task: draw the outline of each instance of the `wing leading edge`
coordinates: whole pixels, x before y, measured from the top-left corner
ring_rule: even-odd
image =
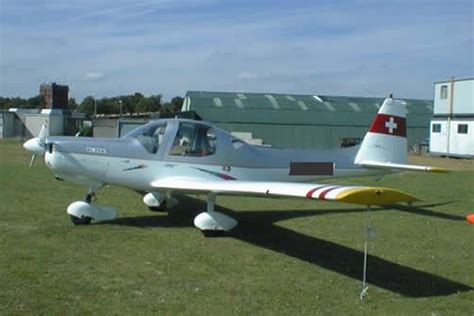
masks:
[[[190,193],[211,193],[225,195],[248,195],[282,197],[295,197],[321,200],[336,201],[360,205],[384,205],[402,202],[413,202],[419,200],[415,197],[401,191],[389,188],[379,187],[351,186],[320,184],[283,182],[244,181],[236,180],[232,181],[216,180],[206,180],[187,177],[171,177],[158,180],[152,182],[151,185],[158,190],[171,191],[180,191]]]

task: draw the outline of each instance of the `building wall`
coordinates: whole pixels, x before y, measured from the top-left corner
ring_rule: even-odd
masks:
[[[40,89],[40,94],[42,98],[45,108],[52,109],[68,109],[68,97],[69,87],[66,85],[59,85],[53,82],[54,83],[45,83],[41,84]]]
[[[92,119],[93,135],[94,137],[109,138],[114,138],[118,137],[118,119],[114,118],[102,118],[100,119]]]
[[[294,148],[339,148],[344,138],[363,138],[375,116],[375,113],[327,112],[312,112],[302,116],[301,112],[288,110],[268,111],[263,111],[259,109],[246,109],[246,110],[203,107],[196,110],[204,120],[209,121],[230,132],[250,132],[256,138],[262,139],[266,143],[275,147]],[[407,120],[407,139],[409,145],[415,145],[426,141],[429,136],[430,116],[414,113],[410,113]]]
[[[92,118],[93,134],[94,137],[115,138],[120,137],[126,134],[132,130],[146,123],[151,119],[148,118]]]
[[[474,78],[462,79],[450,81],[435,82],[434,109],[433,117],[430,124],[430,152],[434,154],[451,156],[470,157],[474,157]],[[466,124],[468,129],[466,134],[458,132],[458,124]],[[450,110],[451,94],[452,96],[452,107]]]
[[[128,133],[134,129],[148,122],[148,120],[141,120],[139,121],[119,121],[118,136],[119,137],[121,137]]]
[[[0,139],[4,138],[13,137],[15,136],[14,131],[14,125],[15,117],[14,113],[8,112],[0,112]]]
[[[33,135],[31,136],[34,137],[38,136],[42,126],[46,121],[47,123],[47,117],[45,117],[40,115],[37,115],[33,116],[27,116],[25,119],[25,127],[28,132],[29,135]]]
[[[431,123],[430,142],[430,150],[431,154],[464,157],[474,157],[474,118],[462,118],[452,119],[449,125],[450,127],[448,132],[448,118],[434,118]],[[461,124],[467,125],[467,134],[459,133],[458,126]],[[440,129],[439,132],[434,129],[433,125],[439,125]],[[449,139],[449,145],[448,142],[448,137]]]
[[[474,79],[461,79],[453,82],[454,92],[453,99],[452,114],[464,114],[462,115],[470,114],[474,115]],[[434,97],[434,115],[443,115],[449,114],[449,104],[452,91],[451,90],[451,81],[445,81],[443,82],[436,82],[434,88],[435,92]],[[443,89],[447,92],[443,94]]]
[[[52,136],[63,135],[64,125],[64,116],[49,116],[40,114],[36,115],[26,116],[25,123],[26,131],[27,129],[29,135],[36,137],[39,133],[43,124],[46,123],[48,128],[48,135]]]
[[[296,148],[329,148],[340,147],[344,140],[363,138],[385,98],[309,95],[248,93],[232,92],[221,92],[187,91],[182,110],[194,111],[203,119],[231,132],[250,132],[254,138],[263,139],[264,143],[275,147]],[[409,145],[424,143],[429,136],[429,126],[433,108],[433,102],[429,100],[419,100],[407,99],[407,138]]]

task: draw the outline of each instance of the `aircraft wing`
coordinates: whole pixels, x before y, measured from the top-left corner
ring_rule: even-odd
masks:
[[[241,181],[239,180],[211,180],[187,177],[171,177],[158,180],[152,182],[151,185],[158,190],[169,191],[178,191],[190,193],[211,193],[225,195],[250,195],[280,197],[297,197],[302,198],[343,202],[352,204],[365,205],[384,205],[402,202],[410,202],[417,201],[417,198],[398,190],[381,187],[352,186],[321,184],[282,182]]]
[[[386,162],[368,161],[363,161],[356,164],[367,168],[382,169],[394,169],[398,170],[417,171],[433,172],[440,173],[446,173],[451,171],[448,169],[438,167],[403,164]]]

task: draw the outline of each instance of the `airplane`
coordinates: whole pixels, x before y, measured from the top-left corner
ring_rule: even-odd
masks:
[[[281,149],[248,144],[227,132],[206,122],[184,119],[158,119],[135,129],[122,137],[113,139],[84,137],[47,136],[44,124],[38,136],[25,142],[24,148],[33,153],[30,167],[37,155],[44,155],[44,160],[56,179],[69,181],[89,188],[84,201],[75,201],[68,206],[67,211],[75,225],[84,225],[96,221],[112,220],[116,217],[117,209],[93,203],[95,193],[105,185],[116,185],[144,193],[143,201],[151,210],[160,211],[177,203],[176,194],[205,194],[207,198],[207,209],[195,217],[193,224],[206,235],[229,231],[237,225],[237,221],[229,216],[215,211],[216,195],[250,195],[272,197],[291,197],[342,202],[367,206],[392,204],[402,202],[411,203],[417,201],[416,197],[392,188],[337,185],[310,182],[335,177],[343,177],[384,174],[390,172],[404,170],[435,172],[447,172],[446,169],[427,166],[411,165],[407,163],[406,116],[406,102],[389,97],[384,101],[361,143],[353,147],[321,150]]]

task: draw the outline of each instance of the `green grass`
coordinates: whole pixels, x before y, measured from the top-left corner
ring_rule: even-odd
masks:
[[[193,217],[206,206],[201,200],[187,197],[167,215],[148,212],[138,194],[121,188],[107,187],[98,193],[98,203],[119,207],[119,218],[111,222],[74,228],[65,211],[69,204],[84,197],[87,189],[65,182],[56,181],[40,158],[32,169],[28,169],[29,156],[16,141],[2,141],[0,149],[0,314],[62,314],[66,313],[113,314],[255,314],[406,314],[431,315],[474,314],[474,275],[474,226],[463,219],[467,214],[474,213],[474,171],[468,170],[444,174],[401,173],[386,176],[379,180],[373,178],[345,179],[339,183],[356,183],[396,187],[424,199],[413,208],[397,206],[384,209],[376,208],[368,214],[360,207],[336,203],[289,199],[273,199],[233,197],[219,197],[217,202],[221,211],[230,213],[239,220],[239,225],[227,238],[206,238],[192,225]],[[358,296],[361,287],[363,232],[367,220],[377,233],[370,243],[368,267],[369,288],[367,300],[361,302]]]

